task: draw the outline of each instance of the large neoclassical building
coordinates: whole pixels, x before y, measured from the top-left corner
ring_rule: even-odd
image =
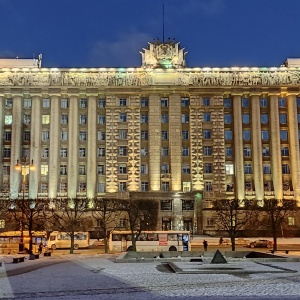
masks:
[[[268,198],[300,200],[300,175],[299,136],[300,108],[300,62],[296,59],[288,59],[283,66],[268,68],[250,67],[206,68],[186,66],[185,53],[178,43],[169,40],[165,42],[156,41],[141,51],[142,63],[140,68],[77,68],[63,69],[42,67],[41,56],[37,59],[0,59],[0,95],[1,195],[12,199],[25,196],[29,198],[44,197],[116,197],[125,198],[132,194],[143,199],[154,199],[160,202],[158,229],[190,229],[197,233],[206,232],[213,228],[211,213],[207,210],[215,199],[233,198],[262,200]],[[34,170],[29,170],[32,163]]]

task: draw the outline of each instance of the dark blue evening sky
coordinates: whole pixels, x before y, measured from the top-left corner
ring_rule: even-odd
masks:
[[[300,57],[300,0],[47,0],[0,0],[0,57],[11,57],[30,58],[43,53],[43,67],[139,67],[141,63],[140,50],[156,37],[162,38],[162,8],[164,2],[165,12],[165,40],[169,37],[181,42],[181,46],[188,50],[187,63],[188,67],[260,66],[279,66],[288,57]]]

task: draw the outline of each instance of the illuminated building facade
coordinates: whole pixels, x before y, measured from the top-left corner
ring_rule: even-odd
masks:
[[[300,65],[298,61],[289,59],[284,66],[269,68],[248,67],[242,68],[187,68],[185,60],[185,53],[178,43],[171,41],[164,43],[157,41],[142,50],[142,66],[138,68],[110,68],[70,69],[42,68],[40,56],[38,60],[0,60],[0,88],[1,182],[2,197],[21,198],[22,176],[15,168],[15,163],[23,157],[33,160],[36,170],[28,174],[28,186],[26,192],[29,198],[44,197],[114,197],[127,198],[131,192],[137,197],[160,201],[158,229],[190,229],[197,233],[206,232],[213,228],[213,219],[207,210],[215,199],[233,198],[262,200],[268,198],[300,200],[300,178],[299,133],[300,111]]]

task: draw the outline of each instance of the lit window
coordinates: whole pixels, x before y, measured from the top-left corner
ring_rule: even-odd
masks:
[[[5,115],[5,122],[4,120],[5,124],[6,125],[11,125],[12,123],[12,115]]]
[[[191,182],[183,182],[182,186],[183,190],[183,192],[190,192],[191,190]]]
[[[225,171],[227,175],[233,175],[234,173],[234,168],[233,164],[226,164],[225,167]]]
[[[295,224],[295,217],[293,217],[289,216],[288,219],[288,225],[290,226],[294,226]],[[3,226],[2,228],[4,228]]]
[[[42,124],[50,124],[50,115],[42,115]]]
[[[5,220],[4,219],[0,219],[0,228],[5,228]]]
[[[41,175],[48,175],[48,165],[41,165]]]

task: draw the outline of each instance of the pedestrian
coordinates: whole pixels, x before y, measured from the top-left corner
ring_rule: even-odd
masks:
[[[219,240],[219,245],[222,245],[223,243],[223,238],[221,236]]]
[[[205,239],[203,242],[204,250],[205,251],[207,251],[208,243]]]
[[[43,242],[41,241],[39,245],[38,250],[39,254],[43,253],[42,252],[43,246]]]

